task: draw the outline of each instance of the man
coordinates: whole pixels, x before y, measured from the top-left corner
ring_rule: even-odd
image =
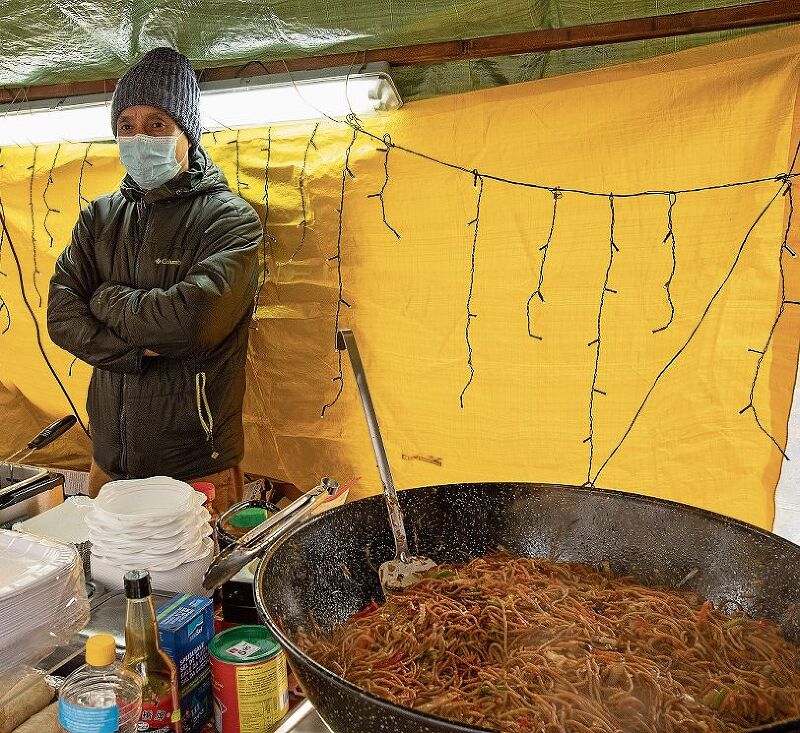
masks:
[[[258,250],[263,231],[254,209],[230,190],[223,175],[202,149],[198,83],[188,59],[170,48],[159,48],[148,53],[122,77],[113,96],[111,114],[121,160],[127,172],[119,190],[96,199],[81,212],[69,245],[57,261],[48,301],[48,329],[53,342],[94,367],[87,404],[94,450],[88,489],[93,497],[108,480],[165,475],[188,481],[209,481],[217,487],[217,504],[221,509],[241,497],[243,442],[242,413],[249,323],[257,284]]]

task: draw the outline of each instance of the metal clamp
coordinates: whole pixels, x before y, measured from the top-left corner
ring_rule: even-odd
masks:
[[[220,552],[204,575],[203,586],[208,590],[212,590],[233,578],[237,573],[254,559],[260,556],[271,545],[287,533],[312,511],[315,507],[336,494],[340,487],[334,479],[324,477],[319,484],[291,504],[245,534],[232,544]]]

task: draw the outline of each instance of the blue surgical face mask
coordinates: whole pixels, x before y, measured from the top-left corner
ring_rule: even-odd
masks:
[[[147,190],[155,188],[165,183],[173,178],[181,171],[182,163],[176,160],[176,148],[178,136],[150,136],[141,134],[130,137],[118,137],[119,153],[121,162],[135,182],[143,189]]]

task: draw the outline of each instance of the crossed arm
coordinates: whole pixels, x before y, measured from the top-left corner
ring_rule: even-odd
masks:
[[[74,230],[71,243],[58,259],[50,287],[48,306],[48,328],[52,341],[92,366],[110,371],[132,373],[142,371],[147,356],[178,358],[201,357],[209,353],[227,337],[252,305],[256,287],[258,247],[262,235],[260,222],[253,211],[243,209],[231,211],[216,218],[204,234],[198,252],[198,258],[184,279],[168,289],[140,289],[117,283],[102,282],[96,262],[93,210],[89,206],[81,214]]]

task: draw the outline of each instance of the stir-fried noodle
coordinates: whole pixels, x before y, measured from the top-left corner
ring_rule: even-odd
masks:
[[[737,731],[766,722],[800,715],[800,649],[784,639],[777,625],[741,614],[725,615],[697,594],[650,588],[587,566],[520,557],[502,551],[462,565],[440,565],[422,582],[403,593],[393,594],[383,606],[372,605],[329,634],[300,632],[297,643],[311,657],[340,676],[382,698],[432,714],[486,728],[517,733],[712,733]]]

